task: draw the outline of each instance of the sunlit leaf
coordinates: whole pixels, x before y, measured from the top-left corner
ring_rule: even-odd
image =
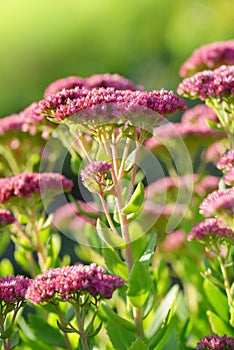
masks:
[[[148,270],[142,262],[136,261],[133,266],[130,274],[127,295],[132,305],[136,307],[140,307],[143,306],[147,299],[153,284],[150,274]]]

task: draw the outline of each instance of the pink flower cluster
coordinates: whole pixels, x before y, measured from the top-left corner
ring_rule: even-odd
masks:
[[[96,202],[84,202],[79,200],[76,205],[75,203],[71,202],[61,206],[56,210],[53,216],[53,220],[52,224],[54,228],[59,230],[61,232],[65,232],[69,237],[73,231],[83,233],[87,223],[93,226],[96,226],[96,219],[100,216],[100,212],[98,206]]]
[[[216,42],[206,45],[204,45],[194,51],[190,57],[185,61],[181,67],[179,72],[182,77],[186,77],[190,76],[199,71],[206,69],[213,69],[218,67],[222,65],[234,65],[234,40],[228,40],[230,41]]]
[[[209,217],[214,215],[218,213],[228,212],[232,215],[233,214],[234,204],[234,187],[233,187],[223,190],[217,190],[209,194],[208,195],[203,201],[200,205],[200,214],[204,215],[205,217]]]
[[[57,268],[52,268],[37,276],[33,281],[27,291],[26,297],[32,302],[36,304],[43,302],[49,302],[53,298],[57,298],[66,300],[75,299],[87,291],[91,296],[98,296],[109,299],[112,295],[116,288],[123,286],[124,281],[115,275],[108,275],[103,267],[97,266],[93,263],[90,265],[85,265],[81,264]]]
[[[15,220],[14,216],[13,215],[9,210],[1,209],[0,210],[0,226],[3,225],[5,225],[13,223]]]
[[[71,89],[77,87],[85,87],[86,89],[90,89],[100,87],[108,88],[106,87],[112,87],[119,90],[141,90],[142,86],[135,86],[132,81],[129,80],[118,74],[112,74],[106,73],[104,74],[96,74],[89,77],[84,78],[76,76],[72,76],[65,78],[59,79],[51,83],[46,89],[44,93],[44,97],[48,97],[49,95],[54,94],[64,89]]]
[[[234,168],[234,149],[232,149],[230,150],[222,156],[217,164],[217,168],[225,171],[226,173]]]
[[[218,68],[213,71],[209,70],[205,70],[201,72],[197,73],[193,76],[189,78],[184,79],[179,85],[177,90],[178,94],[182,95],[186,97],[195,98],[199,98],[203,100],[214,98],[221,100],[223,98],[228,97],[233,98],[234,90],[234,65],[230,66],[222,66]]]
[[[26,277],[22,276],[11,276],[9,275],[5,277],[0,277],[0,302],[3,301],[6,303],[15,303],[20,301],[24,301],[26,298],[26,293],[32,281],[32,280]]]
[[[223,170],[224,174],[224,181],[227,185],[232,186],[234,185],[234,149],[232,149],[223,155],[222,156],[217,164],[217,168]]]
[[[218,132],[211,129],[207,124],[206,120],[210,120],[218,123],[218,119],[217,115],[213,109],[204,104],[199,104],[194,107],[188,110],[182,115],[180,123],[167,123],[159,126],[158,128],[154,129],[154,136],[146,141],[146,147],[152,149],[158,146],[165,140],[169,140],[172,138],[180,137],[184,138],[192,135],[220,137],[226,134]]]
[[[206,237],[210,235],[214,235],[220,237],[226,237],[226,238],[234,240],[234,232],[228,227],[226,227],[222,221],[216,218],[209,218],[201,222],[200,222],[194,225],[191,231],[188,235],[187,237],[189,241],[196,239],[201,240],[205,239]]]
[[[197,345],[195,349],[196,350],[230,350],[234,349],[234,338],[232,337],[228,337],[227,335],[221,336],[219,336],[215,334],[215,335],[208,336],[201,339]]]
[[[78,87],[68,90],[63,90],[55,95],[51,95],[39,102],[38,107],[35,108],[35,115],[44,115],[59,120],[63,120],[82,111],[87,111],[86,115],[79,118],[90,118],[92,119],[99,114],[106,116],[109,118],[114,116],[120,118],[125,114],[130,112],[141,113],[144,108],[158,113],[163,116],[176,112],[178,110],[185,110],[186,106],[185,102],[176,96],[173,92],[162,89],[158,91],[147,92],[126,90],[117,90],[113,88],[95,88],[90,90]],[[109,111],[108,105],[111,107]]]
[[[81,177],[82,181],[87,188],[92,192],[95,192],[100,190],[104,190],[108,187],[109,183],[107,179],[106,178],[107,172],[112,168],[112,164],[106,161],[93,161],[87,165],[85,169],[80,172]]]
[[[66,191],[71,191],[73,184],[73,182],[62,175],[58,173],[23,173],[10,177],[0,178],[0,203],[6,202],[12,197],[31,197],[33,193],[41,193],[42,190],[48,189],[59,192]]]
[[[33,112],[37,106],[37,103],[33,103],[18,114],[14,114],[0,119],[0,136],[7,134],[7,138],[9,132],[17,132],[19,131],[24,133],[25,132],[31,135],[35,135],[38,131],[41,132],[42,138],[47,138],[49,133],[50,125],[48,120],[46,124],[41,123],[44,119],[44,116],[36,116]],[[16,135],[19,136],[19,134]]]

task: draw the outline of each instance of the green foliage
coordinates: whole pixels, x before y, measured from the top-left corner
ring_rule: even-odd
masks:
[[[98,218],[96,226],[97,231],[98,235],[104,243],[112,247],[122,248],[120,249],[122,249],[126,247],[126,241],[122,238],[116,234],[109,228]]]
[[[114,349],[117,350],[127,350],[131,343],[136,339],[136,335],[130,331],[128,331],[125,327],[121,327],[121,326],[116,327],[116,323],[111,320],[108,320],[106,326],[107,333],[112,344]]]
[[[150,291],[153,286],[153,283],[150,274],[148,270],[142,262],[136,261],[133,266],[129,277],[129,282],[128,286],[127,295],[131,303],[134,307],[142,307],[145,303],[149,295]]]
[[[234,336],[234,331],[232,327],[231,327],[216,314],[213,312],[209,310],[208,309],[207,314],[208,318],[211,326],[212,332],[218,334],[225,334],[232,337]]]
[[[137,186],[132,195],[129,201],[122,210],[122,213],[125,215],[131,214],[139,211],[143,204],[144,200],[144,187],[142,183],[140,182]]]
[[[109,247],[105,247],[104,249],[103,247],[103,255],[105,263],[109,272],[117,275],[124,279],[126,282],[128,279],[128,271],[126,263],[121,260],[117,253],[113,248]]]
[[[219,288],[213,284],[207,279],[205,279],[203,286],[206,296],[209,302],[213,308],[216,313],[225,321],[229,321],[229,308],[227,298],[223,292],[221,292]]]
[[[66,344],[64,339],[59,330],[51,326],[45,321],[42,318],[35,315],[30,314],[29,317],[29,321],[30,327],[33,331],[36,336],[36,338],[41,340],[47,344],[58,346],[59,346],[66,349]]]

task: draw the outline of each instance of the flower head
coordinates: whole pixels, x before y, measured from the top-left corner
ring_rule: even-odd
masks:
[[[233,100],[234,88],[234,65],[231,66],[222,66],[218,68],[213,71],[209,70],[205,70],[196,74],[189,78],[184,79],[179,85],[177,91],[181,95],[186,97],[195,98],[199,98],[203,100],[214,98],[221,100],[228,97]]]
[[[220,178],[212,175],[208,175],[203,178],[195,184],[194,192],[200,196],[202,196],[206,195],[211,191],[215,190],[218,186],[220,181]]]
[[[81,170],[81,177],[82,181],[86,188],[87,188],[92,192],[102,192],[108,190],[111,184],[111,179],[110,181],[107,177],[109,171],[112,167],[112,164],[106,161],[92,161],[92,162],[88,164],[84,170]]]
[[[67,90],[63,90],[55,95],[51,95],[39,102],[38,106],[35,110],[35,115],[44,115],[56,122],[61,122],[72,116],[75,118],[75,122],[81,129],[82,127],[94,129],[101,124],[112,123],[112,124],[125,123],[131,123],[137,126],[147,123],[151,127],[165,116],[180,110],[185,110],[186,106],[185,102],[179,98],[171,91],[162,90],[149,92],[125,90],[117,90],[114,88],[95,88],[91,89],[75,87],[74,89]],[[158,115],[156,119],[156,112]]]
[[[187,237],[189,241],[191,241],[195,239],[199,240],[203,240],[212,235],[212,236],[222,238],[220,237],[225,237],[232,240],[234,239],[234,232],[228,227],[226,227],[222,221],[216,218],[209,218],[201,222],[200,222],[194,225],[190,233],[189,233]]]
[[[20,301],[24,301],[26,299],[25,296],[28,289],[30,285],[32,280],[26,277],[22,276],[11,276],[9,275],[5,277],[0,277],[0,302],[3,301],[6,303],[15,303]]]
[[[31,197],[33,193],[41,193],[42,190],[51,190],[57,192],[70,191],[73,185],[73,182],[62,175],[58,173],[23,173],[15,176],[0,179],[0,203],[4,203],[8,201],[13,197]]]
[[[234,186],[234,168],[233,168],[224,175],[224,181],[227,185],[231,186]]]
[[[57,228],[61,231],[67,230],[72,231],[70,230],[75,229],[83,232],[85,225],[88,223],[94,226],[96,225],[96,217],[98,217],[99,211],[96,202],[84,202],[79,200],[76,204],[72,202],[67,203],[64,205],[59,207],[55,212],[53,216],[53,226]],[[89,216],[84,214],[88,212]]]
[[[20,113],[11,115],[0,119],[0,136],[9,138],[9,133],[11,132],[13,136],[21,137],[20,136],[19,132],[29,134],[33,136],[38,133],[40,134],[42,138],[47,138],[51,125],[47,120],[45,124],[45,119],[43,115],[37,116],[35,115],[34,111],[37,107],[37,103],[33,103],[27,107],[22,111]]]
[[[43,302],[49,302],[52,298],[65,299],[63,300],[75,299],[81,295],[86,292],[95,297],[107,298],[107,299],[111,298],[115,289],[123,285],[124,281],[118,277],[113,275],[108,275],[103,267],[97,266],[94,263],[90,265],[77,264],[79,265],[69,266],[58,268],[52,268],[39,275],[34,279],[27,292],[26,297],[32,302],[36,304]]]
[[[185,235],[183,231],[184,230],[178,230],[168,233],[165,239],[162,243],[161,248],[165,251],[173,251],[183,246],[185,242]]]
[[[1,226],[1,225],[5,225],[13,223],[15,220],[14,216],[13,215],[9,210],[1,209],[0,210],[0,228]]]
[[[222,170],[226,172],[227,172],[233,169],[234,167],[234,149],[231,149],[223,155],[222,156],[217,164],[217,168]]]
[[[190,57],[184,62],[180,69],[180,75],[183,77],[187,77],[192,75],[197,72],[201,71],[205,69],[214,69],[222,65],[234,65],[234,40],[230,40],[228,41],[216,42],[206,45],[204,45],[194,51]]]
[[[206,217],[209,217],[218,214],[224,214],[224,213],[232,215],[233,214],[234,202],[234,188],[233,187],[223,190],[217,190],[208,194],[208,195],[203,201],[200,205],[200,213]]]
[[[108,87],[112,87],[119,90],[141,90],[141,86],[134,86],[133,82],[123,77],[118,74],[112,74],[107,73],[103,74],[96,74],[89,77],[83,78],[76,76],[70,76],[66,78],[59,79],[51,83],[46,89],[44,93],[44,97],[48,97],[49,95],[54,94],[64,89],[72,89],[76,87],[84,87],[87,89],[102,87],[106,88]]]
[[[212,142],[214,137],[220,137],[226,134],[212,130],[207,123],[207,119],[215,122],[219,121],[217,115],[213,109],[204,104],[199,104],[194,107],[188,110],[182,115],[180,123],[168,123],[160,125],[159,127],[154,129],[154,136],[151,138],[146,140],[145,144],[147,148],[155,149],[161,145],[165,142],[169,141],[170,143],[171,139],[181,137],[189,149],[196,149],[195,143],[201,143],[201,138],[202,136],[202,141],[207,147],[207,143]],[[198,136],[196,140],[195,136]],[[192,146],[190,145],[192,142]]]
[[[219,336],[215,334],[215,335],[208,336],[201,339],[197,345],[195,349],[196,350],[230,350],[234,349],[234,338],[232,337],[228,337],[227,335],[221,336]]]
[[[218,121],[218,117],[215,111],[211,108],[204,104],[199,104],[194,107],[188,110],[183,114],[181,119],[181,123],[184,129],[184,135],[191,135],[210,136],[208,135],[215,136],[220,136],[220,132],[215,131],[211,129],[207,123],[207,121],[219,122]]]

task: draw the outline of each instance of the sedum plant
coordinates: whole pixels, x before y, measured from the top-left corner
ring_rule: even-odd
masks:
[[[14,264],[6,258],[0,260],[0,338],[3,349],[81,349],[149,350],[231,349],[234,334],[233,253],[233,85],[233,41],[209,45],[197,51],[181,68],[181,76],[186,77],[179,85],[177,92],[185,97],[196,98],[206,102],[189,109],[184,101],[173,92],[164,89],[149,91],[116,74],[98,74],[85,78],[73,76],[53,82],[46,88],[43,99],[34,103],[20,114],[0,119],[0,132],[6,142],[0,147],[0,255],[7,248],[11,239],[14,251]],[[181,121],[177,123],[170,122],[169,115],[182,112]],[[22,276],[14,276],[14,270],[21,268]],[[218,141],[222,146],[214,148]]]

